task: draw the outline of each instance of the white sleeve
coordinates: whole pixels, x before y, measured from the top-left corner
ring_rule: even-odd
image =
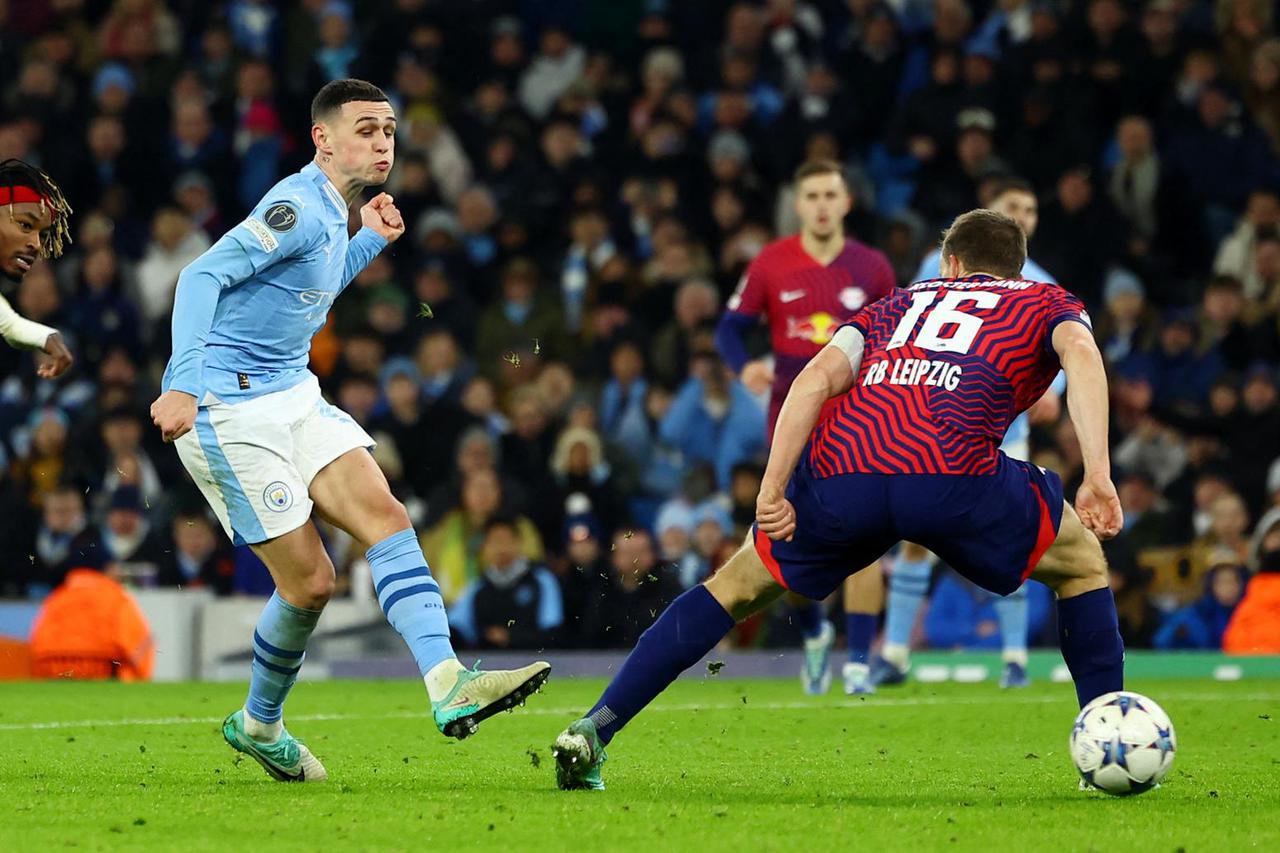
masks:
[[[3,296],[0,296],[0,334],[11,346],[42,350],[48,337],[57,330],[41,324],[21,317]]]
[[[865,344],[865,340],[862,333],[855,327],[851,325],[845,325],[840,327],[830,341],[828,346],[833,346],[841,350],[847,358],[856,378],[859,372]]]

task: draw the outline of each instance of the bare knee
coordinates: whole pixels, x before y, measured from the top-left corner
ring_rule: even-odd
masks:
[[[747,544],[725,563],[704,585],[716,600],[736,621],[740,621],[780,597],[784,590],[766,570],[753,545]]]
[[[300,584],[300,594],[305,596],[307,603],[299,605],[308,609],[319,610],[325,606],[331,598],[335,589],[336,580],[334,571],[331,566],[327,565],[313,572]]]

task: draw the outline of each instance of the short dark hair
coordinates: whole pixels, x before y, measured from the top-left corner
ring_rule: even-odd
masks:
[[[311,117],[313,123],[323,120],[346,103],[356,101],[389,102],[389,98],[382,89],[366,81],[355,79],[339,79],[325,84],[314,97],[311,106]]]
[[[848,180],[843,168],[836,160],[820,158],[807,160],[800,165],[796,170],[793,177],[793,182],[797,185],[806,178],[819,175],[836,174],[848,188]]]
[[[1013,176],[1003,176],[995,180],[990,197],[992,203],[1008,192],[1019,192],[1035,196],[1034,187],[1026,180]]]
[[[988,209],[975,209],[958,216],[943,235],[941,253],[943,258],[957,257],[966,272],[985,272],[1007,279],[1019,279],[1026,257],[1026,234],[1012,218]]]
[[[500,528],[505,528],[518,538],[520,535],[520,529],[517,517],[509,513],[503,512],[497,512],[484,522],[483,531],[484,537],[487,538],[491,531]]]

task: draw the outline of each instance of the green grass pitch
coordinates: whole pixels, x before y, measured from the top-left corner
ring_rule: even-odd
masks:
[[[838,695],[803,697],[796,681],[736,681],[718,677],[678,683],[613,742],[605,769],[605,793],[555,791],[549,745],[561,728],[594,700],[602,683],[554,679],[525,709],[487,721],[475,737],[460,743],[441,738],[427,718],[425,693],[416,681],[300,683],[288,704],[289,726],[326,763],[331,781],[316,786],[272,783],[254,762],[238,758],[220,739],[220,719],[243,700],[244,685],[5,684],[0,695],[0,850],[115,849],[176,850],[565,850],[895,850],[1280,850],[1280,682],[1136,681],[1128,687],[1158,700],[1176,723],[1180,751],[1163,788],[1128,800],[1080,792],[1065,748],[1076,705],[1069,685],[1038,683],[1022,691],[1003,692],[991,685],[911,685],[859,701]]]

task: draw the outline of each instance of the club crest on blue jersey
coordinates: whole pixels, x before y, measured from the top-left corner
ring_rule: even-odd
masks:
[[[273,206],[267,210],[263,218],[268,227],[277,232],[287,232],[293,229],[297,223],[298,217],[293,207],[284,203],[280,203]]]
[[[267,508],[275,512],[285,512],[293,505],[293,495],[288,485],[278,480],[268,485],[263,491],[263,500]]]

